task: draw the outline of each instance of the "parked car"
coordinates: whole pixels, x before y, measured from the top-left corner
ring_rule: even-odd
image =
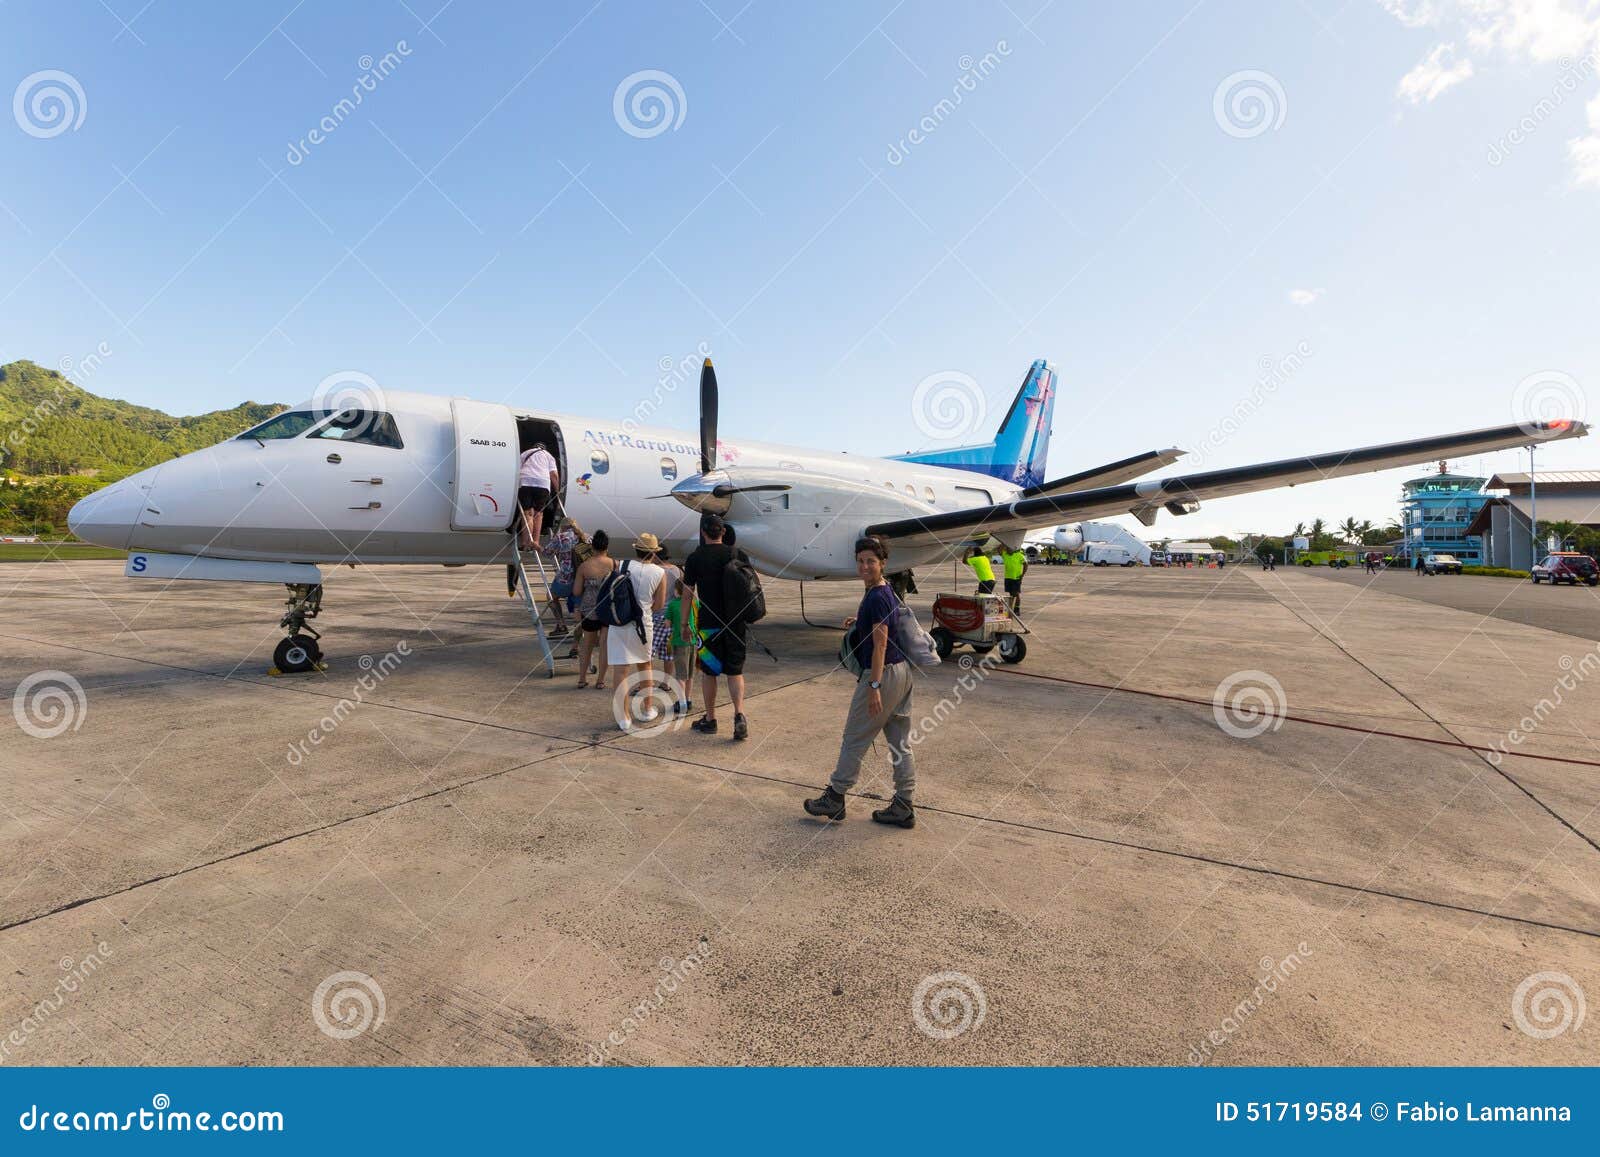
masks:
[[[1600,570],[1593,559],[1587,555],[1575,552],[1552,552],[1540,563],[1531,567],[1530,576],[1535,584],[1545,580],[1553,586],[1560,582],[1568,582],[1575,586],[1581,582],[1591,586],[1600,585]]]
[[[1434,575],[1443,574],[1462,574],[1462,563],[1453,555],[1438,553],[1430,553],[1424,557],[1424,574]]]

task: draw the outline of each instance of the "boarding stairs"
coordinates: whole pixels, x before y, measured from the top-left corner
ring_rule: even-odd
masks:
[[[558,618],[558,597],[551,590],[552,577],[544,555],[540,550],[514,550],[514,565],[519,590],[535,630],[547,676],[554,678],[556,658],[554,644],[572,639],[575,635],[572,616],[568,615],[563,619]],[[536,594],[536,585],[543,593],[542,598]]]

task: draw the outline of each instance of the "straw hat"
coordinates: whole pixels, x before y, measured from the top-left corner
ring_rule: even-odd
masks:
[[[636,550],[642,553],[659,553],[662,548],[659,539],[653,533],[645,532],[640,534],[633,544]]]

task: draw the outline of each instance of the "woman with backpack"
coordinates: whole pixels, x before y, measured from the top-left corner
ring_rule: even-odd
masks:
[[[845,794],[859,780],[862,760],[880,731],[888,741],[895,792],[889,806],[871,813],[875,822],[908,828],[916,825],[912,800],[916,775],[910,746],[912,667],[897,641],[895,626],[901,606],[883,572],[889,552],[881,536],[866,536],[855,542],[857,569],[866,589],[856,615],[845,620],[850,650],[860,671],[846,720],[836,768],[821,796],[803,802],[807,813],[837,822],[846,816]]]
[[[634,544],[636,559],[623,561],[612,577],[603,584],[599,597],[598,616],[608,622],[607,660],[614,672],[613,683],[615,690],[614,716],[620,729],[625,732],[631,730],[633,721],[633,698],[642,689],[649,703],[652,682],[652,649],[655,616],[663,610],[666,598],[665,571],[656,561],[662,546],[654,534],[642,533]],[[613,591],[616,584],[629,583],[632,592]],[[641,722],[653,722],[657,715],[640,715]],[[619,613],[618,606],[628,608]]]

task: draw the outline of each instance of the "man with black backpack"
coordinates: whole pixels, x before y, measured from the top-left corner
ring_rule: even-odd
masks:
[[[705,715],[690,726],[703,734],[716,734],[718,727],[716,718],[717,678],[726,677],[734,714],[733,739],[742,740],[748,738],[748,722],[743,710],[746,626],[765,615],[764,596],[754,570],[746,557],[724,542],[725,522],[716,514],[704,514],[700,523],[701,545],[686,558],[683,577],[688,596],[699,602],[699,624],[706,641],[700,656]]]

